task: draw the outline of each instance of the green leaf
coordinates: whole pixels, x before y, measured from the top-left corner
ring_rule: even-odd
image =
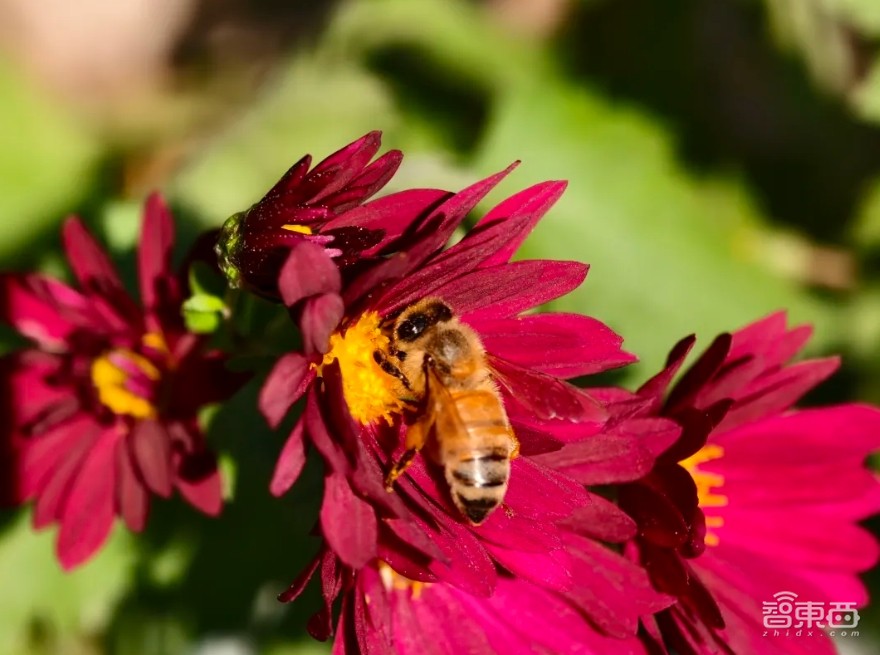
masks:
[[[768,271],[760,263],[760,218],[743,192],[695,179],[677,161],[670,141],[659,124],[634,109],[616,105],[585,89],[568,85],[563,80],[545,77],[512,86],[502,95],[481,155],[482,168],[493,171],[520,157],[524,163],[505,183],[506,192],[544,179],[569,179],[568,191],[522,248],[519,257],[580,260],[593,266],[585,285],[553,305],[555,309],[583,312],[607,322],[626,338],[626,347],[643,359],[642,377],[658,368],[675,340],[695,331],[706,345],[717,332],[734,329],[779,308],[789,309],[793,320],[824,323],[829,310],[794,283]]]
[[[373,129],[389,129],[396,124],[397,118],[384,88],[377,79],[352,62],[320,55],[302,55],[293,61],[270,95],[215,144],[175,185],[175,195],[197,211],[205,221],[205,225],[219,227],[230,214],[246,209],[259,200],[292,164],[308,152],[318,160]]]
[[[5,218],[0,223],[0,258],[17,254],[26,243],[63,218],[63,212],[89,191],[84,182],[88,180],[98,152],[95,141],[54,103],[29,85],[4,62],[0,62],[0,125],[4,126],[0,131],[0,214]]]

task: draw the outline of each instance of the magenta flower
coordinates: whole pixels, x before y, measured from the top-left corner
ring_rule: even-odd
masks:
[[[332,606],[341,596],[339,614],[335,622],[334,653],[384,653],[450,655],[465,653],[512,655],[572,654],[619,655],[643,653],[643,646],[635,635],[608,636],[590,622],[576,604],[538,584],[504,573],[499,574],[493,594],[488,597],[474,595],[455,585],[443,582],[420,582],[405,577],[381,560],[356,571],[343,566],[331,551],[325,549],[282,597],[285,602],[296,599],[319,569],[324,593],[324,608],[310,620],[309,631],[323,640],[332,630]],[[616,557],[605,548],[592,544],[580,554],[588,559],[573,569],[574,596],[590,597],[593,603],[607,591],[593,587],[596,579],[585,574],[588,565],[603,566],[608,560],[617,571],[615,579],[619,585],[642,588],[644,573],[634,566],[621,573]],[[603,608],[605,612],[628,612],[632,608],[624,608],[628,601],[624,596],[615,595]],[[571,536],[571,540],[586,544],[587,540]]]
[[[317,244],[342,268],[389,251],[415,220],[449,194],[431,189],[415,189],[393,194],[366,204],[368,199],[384,187],[395,173],[402,160],[401,152],[393,149],[371,163],[381,144],[381,132],[374,131],[329,156],[310,171],[311,157],[307,155],[297,162],[261,200],[249,209],[234,215],[224,223],[216,248],[221,267],[233,287],[241,286],[272,299],[280,299],[277,284],[279,272],[292,248],[302,243]]]
[[[679,653],[713,653],[720,647],[734,653],[834,653],[834,648],[821,629],[836,627],[828,612],[836,603],[854,609],[867,603],[867,594],[857,575],[877,563],[878,549],[875,539],[855,523],[880,510],[880,483],[864,464],[866,456],[880,447],[880,410],[863,405],[843,405],[794,411],[791,406],[838,367],[834,358],[787,364],[809,338],[811,331],[807,326],[787,330],[784,314],[776,314],[718,339],[681,378],[662,402],[667,387],[694,341],[687,338],[672,351],[666,369],[640,390],[641,395],[652,400],[653,410],[665,413],[671,408],[710,415],[713,426],[704,444],[682,438],[659,460],[658,467],[670,468],[670,457],[690,473],[704,518],[697,531],[706,547],[694,549],[687,563],[678,556],[685,554],[672,543],[663,544],[642,525],[637,554],[661,589],[678,597],[678,605],[658,615],[650,640],[657,646],[663,641]],[[813,603],[821,615],[804,621],[788,612],[794,628],[809,630],[812,637],[765,636],[764,603],[773,603],[780,592],[794,592],[801,603]],[[721,402],[726,406],[723,415],[715,410]]]
[[[0,310],[2,318],[34,342],[34,346],[2,359],[3,380],[11,392],[12,470],[16,480],[10,501],[17,503],[35,499],[34,522],[37,529],[56,522],[59,526],[57,553],[62,566],[68,570],[90,558],[106,540],[117,514],[131,530],[142,531],[148,515],[150,492],[168,498],[176,488],[191,505],[212,516],[219,513],[223,502],[215,457],[208,451],[196,417],[202,406],[228,397],[243,380],[226,372],[224,355],[204,348],[203,339],[185,331],[181,316],[182,289],[177,276],[169,270],[174,236],[172,219],[158,195],[146,202],[138,260],[142,308],[127,294],[109,258],[77,218],[68,219],[63,228],[64,246],[80,291],[40,274],[0,276]]]
[[[642,570],[589,538],[575,535],[565,522],[573,517],[589,520],[612,514],[617,519],[586,534],[608,541],[602,531],[624,530],[627,518],[573,479],[542,466],[533,456],[597,434],[608,416],[602,403],[563,380],[620,366],[634,359],[621,349],[621,339],[596,319],[568,314],[522,314],[528,310],[570,291],[583,281],[588,267],[575,262],[509,261],[513,252],[565,189],[562,182],[548,182],[520,192],[494,208],[460,242],[445,250],[444,246],[460,222],[508,171],[503,171],[447,199],[422,221],[408,249],[369,267],[346,284],[319,246],[303,243],[295,247],[281,272],[278,286],[287,305],[311,301],[334,311],[316,312],[314,325],[304,324],[304,352],[289,353],[278,362],[262,389],[259,405],[272,426],[277,425],[297,398],[306,396],[305,409],[283,449],[272,482],[272,493],[283,494],[297,479],[310,443],[326,461],[325,490],[319,524],[330,554],[348,574],[347,590],[357,596],[361,570],[381,562],[401,576],[478,599],[491,598],[505,576],[536,585],[604,634],[622,638],[634,634],[638,615],[665,606],[667,601],[651,589]],[[382,366],[392,354],[385,321],[427,297],[475,332],[486,352],[487,369],[499,385],[504,410],[519,444],[519,456],[513,459],[502,510],[467,520],[454,502],[440,467],[418,454],[389,495],[383,482],[387,472],[403,456],[413,417],[399,390],[399,378]],[[330,602],[342,592],[342,573],[321,577]],[[328,637],[332,625],[328,609],[315,635]]]

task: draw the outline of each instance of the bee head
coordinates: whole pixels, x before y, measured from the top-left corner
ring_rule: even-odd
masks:
[[[425,331],[439,323],[451,320],[453,316],[451,309],[445,304],[440,301],[430,301],[429,303],[414,306],[411,311],[405,311],[400,317],[395,329],[394,336],[400,342],[411,343],[419,339]]]

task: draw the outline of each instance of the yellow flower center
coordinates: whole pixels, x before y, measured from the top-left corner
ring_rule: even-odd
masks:
[[[156,385],[161,378],[161,372],[154,362],[143,355],[126,348],[118,348],[110,350],[93,360],[90,373],[100,401],[115,414],[130,416],[140,419],[153,418],[158,414],[153,402]],[[168,351],[163,336],[155,333],[147,333],[142,340],[144,347],[167,355]]]
[[[283,230],[309,235],[313,234],[313,230],[309,227],[304,225],[294,224],[286,224],[281,226]]]
[[[374,358],[375,351],[388,355],[390,342],[388,338],[379,328],[381,320],[377,312],[366,312],[352,325],[330,336],[330,351],[323,357],[322,366],[338,361],[342,377],[344,398],[353,418],[364,426],[382,418],[390,425],[395,414],[400,414],[406,406],[396,392],[396,379],[383,371]]]
[[[710,444],[705,446],[692,456],[679,463],[689,472],[696,484],[700,506],[703,510],[706,516],[707,531],[705,541],[707,546],[717,546],[719,542],[718,534],[713,530],[722,527],[724,523],[723,518],[711,511],[715,508],[727,506],[728,502],[727,496],[717,492],[724,485],[724,476],[700,470],[699,465],[723,457],[724,451],[722,447]]]
[[[402,591],[409,591],[411,598],[416,600],[420,598],[422,591],[430,584],[412,580],[398,573],[385,562],[379,559],[378,568],[381,579],[385,588],[389,592],[393,590]]]

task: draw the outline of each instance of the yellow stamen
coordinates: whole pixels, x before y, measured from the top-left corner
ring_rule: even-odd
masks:
[[[391,425],[395,414],[400,414],[406,406],[396,392],[396,379],[383,371],[374,358],[374,353],[378,351],[387,355],[389,348],[389,339],[379,328],[381,320],[377,312],[367,312],[361,316],[357,322],[341,332],[334,333],[330,338],[330,351],[324,356],[321,366],[337,361],[341,371],[345,401],[353,418],[363,425],[371,424],[381,418]]]
[[[157,367],[145,357],[126,349],[117,349],[97,358],[92,362],[91,371],[92,381],[97,390],[100,401],[117,415],[127,415],[142,419],[156,417],[156,408],[146,399],[130,391],[125,385],[128,379],[128,373],[111,361],[111,355],[122,356],[131,362],[151,380],[158,380],[161,374]]]
[[[163,335],[155,332],[150,332],[143,335],[142,340],[141,339],[143,345],[160,352],[167,353],[169,352],[168,347]]]
[[[709,546],[716,546],[719,542],[719,537],[712,529],[722,527],[724,523],[723,517],[710,513],[707,509],[723,507],[729,505],[727,496],[717,492],[724,485],[724,476],[700,470],[699,465],[722,457],[724,453],[723,448],[717,445],[711,444],[705,446],[692,456],[679,463],[691,474],[697,488],[699,504],[706,515],[707,532],[704,543]]]
[[[397,590],[398,591],[410,591],[411,598],[415,600],[419,599],[423,590],[430,584],[412,580],[398,573],[394,570],[385,562],[380,560],[377,566],[384,586],[387,591]]]
[[[281,226],[283,230],[309,235],[313,234],[313,230],[309,227],[304,225],[294,224],[286,224]]]

